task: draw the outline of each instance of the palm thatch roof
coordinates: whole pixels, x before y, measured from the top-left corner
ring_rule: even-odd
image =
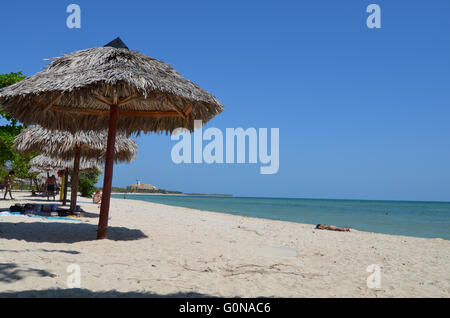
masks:
[[[30,160],[31,167],[29,171],[31,173],[46,171],[54,171],[67,169],[72,170],[74,166],[74,161],[69,159],[69,161],[53,158],[43,155],[39,155]],[[91,170],[102,171],[102,163],[94,159],[88,159],[81,156],[80,163],[80,170],[83,171]]]
[[[192,131],[195,119],[201,120],[205,123],[224,110],[223,105],[213,96],[192,82],[184,78],[168,64],[135,51],[107,46],[82,50],[51,59],[51,63],[42,71],[2,90],[0,94],[0,102],[6,112],[26,124],[39,124],[50,129],[78,131],[79,130],[102,130],[108,128],[108,116],[111,103],[119,104],[118,130],[129,134],[142,131],[147,132],[172,132],[175,128],[184,127]]]
[[[39,126],[34,126],[22,130],[20,134],[15,137],[14,144],[15,148],[20,152],[28,153],[33,151],[37,151],[51,157],[66,160],[72,160],[75,156],[75,148],[80,147],[80,156],[89,159],[93,159],[104,160],[108,133],[105,131],[80,131],[73,133],[67,131],[53,130],[49,130]],[[123,134],[116,135],[115,150],[115,161],[130,162],[137,156],[137,143],[132,139],[127,137]]]

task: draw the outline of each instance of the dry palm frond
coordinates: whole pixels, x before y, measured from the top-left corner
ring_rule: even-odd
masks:
[[[65,160],[69,160],[74,158],[76,149],[79,148],[81,157],[88,159],[104,160],[107,140],[107,131],[80,131],[73,133],[67,131],[53,130],[46,129],[39,126],[25,128],[14,140],[14,146],[20,152],[28,153],[33,151],[37,151],[48,156]],[[122,133],[116,136],[115,149],[115,157],[116,161],[121,161],[130,162],[137,156],[137,145],[133,139],[125,137]]]
[[[68,161],[49,157],[44,155],[39,155],[35,157],[30,161],[31,168],[28,172],[33,173],[44,171],[54,171],[67,169],[72,170],[74,164],[73,160]],[[80,163],[80,171],[93,170],[102,171],[102,163],[94,159],[88,159],[81,156]]]

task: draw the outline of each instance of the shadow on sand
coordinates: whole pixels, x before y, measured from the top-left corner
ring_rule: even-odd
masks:
[[[0,263],[0,283],[12,283],[16,281],[21,280],[27,276],[32,275],[43,277],[55,277],[55,275],[45,270],[29,268],[25,269],[19,268],[17,264],[13,263]]]
[[[77,255],[75,254],[81,254],[81,252],[72,250],[52,250],[42,249],[38,249],[38,251],[53,253],[61,253]],[[4,252],[11,253],[25,253],[30,251],[29,249],[23,250],[12,250],[0,249],[0,253]]]
[[[58,200],[53,200],[53,198],[52,198],[49,200],[47,200],[46,196],[45,198],[39,197],[24,197],[23,200],[26,201],[30,201],[31,203],[36,201],[39,202],[45,202],[51,204],[55,204],[62,205],[62,202]],[[68,201],[69,203],[70,205],[70,201]]]
[[[96,292],[85,289],[79,289],[76,288],[72,289],[58,289],[36,290],[31,290],[15,292],[0,292],[0,298],[217,298],[215,296],[193,292],[182,292],[163,295],[150,292],[121,292],[113,290]]]
[[[96,240],[97,229],[97,225],[82,223],[43,222],[19,223],[0,222],[0,239],[17,240],[23,240],[29,242],[68,243],[73,243],[85,241],[91,241]],[[108,227],[108,239],[115,241],[127,241],[143,239],[149,237],[140,230],[136,229],[130,229],[123,227]]]

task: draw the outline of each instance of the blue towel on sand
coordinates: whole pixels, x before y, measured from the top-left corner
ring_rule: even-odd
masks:
[[[19,212],[0,212],[0,216],[22,216],[26,217],[26,215],[23,215]]]
[[[82,220],[74,218],[64,217],[48,216],[44,216],[34,215],[30,217],[36,218],[40,218],[58,220],[63,220],[78,221],[82,221]],[[19,212],[0,212],[0,216],[15,216],[28,217],[30,216],[22,214]]]
[[[46,219],[63,220],[77,221],[81,221],[83,220],[73,218],[65,217],[58,217],[54,216],[56,217],[48,216],[40,216],[36,215],[31,217],[36,218],[42,218]]]

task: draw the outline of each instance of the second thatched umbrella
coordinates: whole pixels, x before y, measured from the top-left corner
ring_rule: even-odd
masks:
[[[66,169],[71,170],[74,168],[74,164],[73,160],[65,160],[54,158],[44,155],[39,155],[30,160],[30,165],[31,167],[29,171],[31,173],[39,173],[43,171],[45,172],[62,170]],[[82,171],[90,171],[88,170],[101,171],[102,169],[102,163],[94,159],[81,158],[79,164],[79,170]]]
[[[0,94],[0,102],[4,111],[25,124],[39,124],[47,128],[77,131],[108,128],[108,134],[103,191],[97,238],[102,239],[106,238],[112,182],[116,131],[123,131],[128,134],[142,132],[171,132],[177,128],[194,129],[194,120],[200,120],[204,123],[223,111],[224,107],[217,99],[194,83],[184,78],[168,64],[127,48],[119,38],[104,46],[78,51],[54,59],[50,65],[40,72],[4,89]]]
[[[16,149],[20,152],[29,153],[27,152],[38,151],[50,157],[67,161],[72,160],[72,165],[71,170],[73,170],[72,179],[71,208],[72,212],[76,207],[78,184],[78,175],[80,168],[81,157],[84,161],[92,159],[93,162],[104,161],[106,149],[107,132],[103,131],[80,131],[73,133],[57,130],[50,130],[39,126],[23,129],[20,134],[16,136],[14,143]],[[114,158],[116,162],[130,162],[137,156],[137,146],[134,140],[122,134],[116,136]],[[64,161],[56,162],[46,162],[42,157],[40,162],[49,167],[58,167]]]

